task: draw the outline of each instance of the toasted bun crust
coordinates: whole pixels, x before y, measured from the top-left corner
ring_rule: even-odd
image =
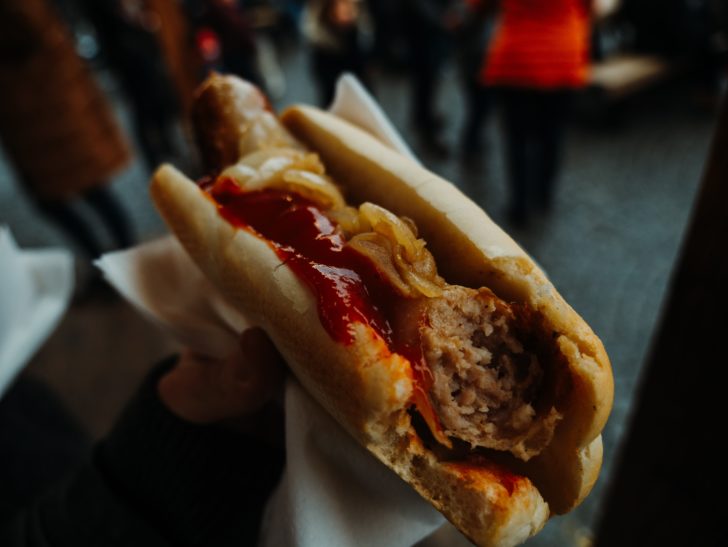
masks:
[[[448,282],[476,288],[487,286],[504,300],[525,303],[542,314],[548,329],[553,331],[557,344],[567,359],[570,388],[568,399],[560,405],[565,417],[558,427],[552,442],[542,454],[519,467],[537,485],[553,512],[562,513],[574,507],[588,494],[598,474],[602,459],[600,434],[611,410],[613,395],[613,381],[610,363],[602,343],[585,322],[564,300],[533,260],[480,208],[450,183],[389,148],[369,134],[337,117],[313,107],[298,106],[287,109],[281,116],[283,123],[296,137],[318,153],[332,176],[342,187],[351,204],[370,201],[413,219],[437,262],[440,273]]]
[[[466,467],[440,461],[424,447],[412,429],[407,409],[412,391],[412,379],[409,363],[387,349],[383,341],[363,324],[355,329],[353,344],[346,346],[333,341],[321,325],[313,297],[292,271],[277,256],[268,243],[247,231],[234,228],[219,215],[215,205],[195,184],[171,166],[163,166],[153,176],[151,191],[154,201],[168,225],[209,279],[240,309],[267,332],[307,390],[363,445],[413,487],[478,545],[507,546],[519,544],[538,531],[549,517],[549,509],[538,490],[528,478],[512,474],[496,466]]]

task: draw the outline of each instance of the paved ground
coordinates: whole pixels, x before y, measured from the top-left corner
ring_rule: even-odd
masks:
[[[605,470],[591,498],[572,515],[551,521],[543,535],[528,545],[587,545],[590,527],[597,514],[601,495],[616,457],[640,371],[705,160],[715,117],[693,106],[683,85],[649,94],[612,113],[599,124],[574,124],[569,134],[565,162],[555,208],[551,216],[539,218],[530,229],[513,232],[517,240],[540,262],[567,300],[585,317],[603,340],[612,359],[616,384],[615,409],[605,432]],[[103,434],[143,372],[158,358],[171,351],[174,346],[114,296],[101,295],[76,302],[55,334],[31,362],[29,371],[50,380],[85,426],[96,436]],[[487,125],[487,141],[480,168],[467,170],[454,159],[421,156],[427,165],[452,180],[499,221],[503,220],[505,181],[498,125],[495,116]],[[6,162],[0,156],[0,222],[9,224],[19,244],[29,247],[67,244],[53,228],[36,217],[26,198],[18,191]],[[138,162],[114,180],[114,189],[130,212],[141,240],[154,237],[163,231],[146,195],[147,174]],[[414,143],[407,121],[407,83],[399,76],[380,77],[377,95],[398,128]],[[283,65],[289,82],[281,103],[314,100],[314,94],[300,53],[293,52]],[[440,109],[448,116],[447,140],[454,144],[463,114],[454,72],[445,74]],[[124,101],[115,100],[121,119],[126,120]]]

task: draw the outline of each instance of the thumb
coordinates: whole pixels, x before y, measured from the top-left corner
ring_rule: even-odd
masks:
[[[238,349],[227,358],[218,360],[199,356],[188,350],[183,352],[176,367],[160,380],[158,387],[160,397],[170,410],[185,420],[195,423],[212,423],[248,415],[258,410],[271,398],[282,381],[284,368],[282,359],[262,329],[248,329],[241,335]]]

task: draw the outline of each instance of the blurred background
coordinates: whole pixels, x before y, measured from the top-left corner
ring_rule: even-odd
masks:
[[[613,362],[616,395],[613,413],[604,432],[605,466],[592,495],[573,513],[553,520],[528,545],[590,545],[630,417],[634,397],[707,158],[720,104],[728,82],[728,3],[722,0],[553,1],[563,12],[555,16],[539,1],[415,0],[42,0],[0,1],[0,224],[7,224],[21,248],[67,247],[76,255],[77,285],[69,312],[23,373],[49,382],[91,436],[102,437],[148,368],[176,347],[106,287],[90,263],[99,253],[157,237],[166,232],[147,195],[148,178],[156,165],[168,160],[196,177],[201,173],[187,117],[194,87],[210,69],[236,73],[261,85],[277,109],[297,101],[328,105],[338,73],[352,71],[365,84],[426,166],[455,183],[502,225],[540,263],[563,295],[601,337]],[[566,41],[572,58],[558,57]]]

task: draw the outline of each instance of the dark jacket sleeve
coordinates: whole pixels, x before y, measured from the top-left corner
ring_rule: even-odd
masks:
[[[166,409],[157,397],[156,386],[160,376],[174,364],[173,359],[154,370],[130,403],[108,437],[96,446],[90,462],[8,521],[0,523],[0,544],[4,547],[120,546],[203,545],[255,545],[266,500],[279,479],[283,464],[283,450],[263,443],[260,439],[211,426],[197,426],[178,419]]]

